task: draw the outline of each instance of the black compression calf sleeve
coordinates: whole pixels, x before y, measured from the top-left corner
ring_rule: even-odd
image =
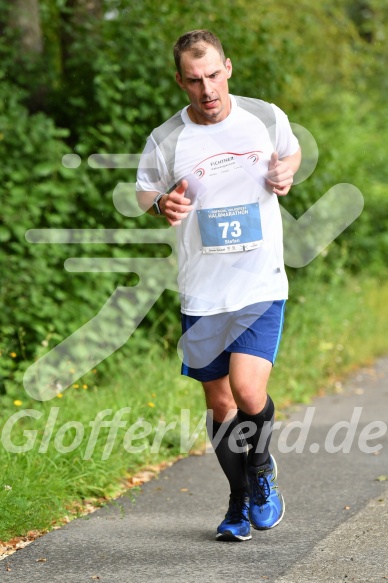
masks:
[[[208,432],[219,463],[227,478],[230,485],[231,493],[237,495],[246,495],[248,491],[247,470],[247,455],[246,448],[247,444],[243,435],[239,429],[239,420],[237,416],[231,420],[223,423],[212,420],[210,416],[208,418]]]
[[[255,415],[248,415],[239,409],[238,418],[240,422],[250,422],[245,429],[241,429],[246,435],[248,431],[252,434],[245,439],[250,446],[248,457],[248,466],[257,466],[265,464],[269,461],[269,445],[271,437],[275,409],[273,401],[268,394],[266,405],[262,411]]]

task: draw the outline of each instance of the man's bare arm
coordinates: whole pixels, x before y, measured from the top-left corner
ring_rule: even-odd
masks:
[[[154,199],[160,193],[152,191],[138,191],[136,194],[139,206],[148,213],[153,216],[164,216],[172,227],[180,224],[183,219],[187,217],[192,208],[189,198],[185,198],[185,191],[187,190],[188,184],[187,180],[182,180],[182,182],[169,193],[164,194],[159,200],[158,205],[163,215],[156,215],[153,205]]]
[[[139,207],[143,210],[149,214],[153,216],[157,216],[153,208],[153,202],[156,197],[159,193],[156,191],[136,191],[136,195]]]

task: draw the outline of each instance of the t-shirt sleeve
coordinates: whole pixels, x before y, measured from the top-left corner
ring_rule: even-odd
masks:
[[[296,137],[293,133],[287,116],[279,107],[274,104],[271,104],[275,114],[276,120],[276,149],[279,155],[279,159],[292,155],[297,152],[299,145],[298,139]]]
[[[140,158],[137,174],[136,187],[136,191],[152,191],[161,193],[165,193],[171,185],[172,180],[161,152],[151,134],[147,140],[146,145]]]

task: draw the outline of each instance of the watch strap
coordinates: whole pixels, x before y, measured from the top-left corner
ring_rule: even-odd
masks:
[[[158,194],[155,198],[153,204],[153,208],[155,212],[156,215],[161,215],[163,214],[160,208],[159,203],[160,199],[164,196],[164,192],[163,194]]]

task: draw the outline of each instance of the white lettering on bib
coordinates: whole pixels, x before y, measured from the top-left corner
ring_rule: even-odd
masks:
[[[202,249],[203,253],[225,253],[247,251],[260,247],[263,243],[259,203],[250,203],[244,205],[196,210],[197,214],[203,248]]]

